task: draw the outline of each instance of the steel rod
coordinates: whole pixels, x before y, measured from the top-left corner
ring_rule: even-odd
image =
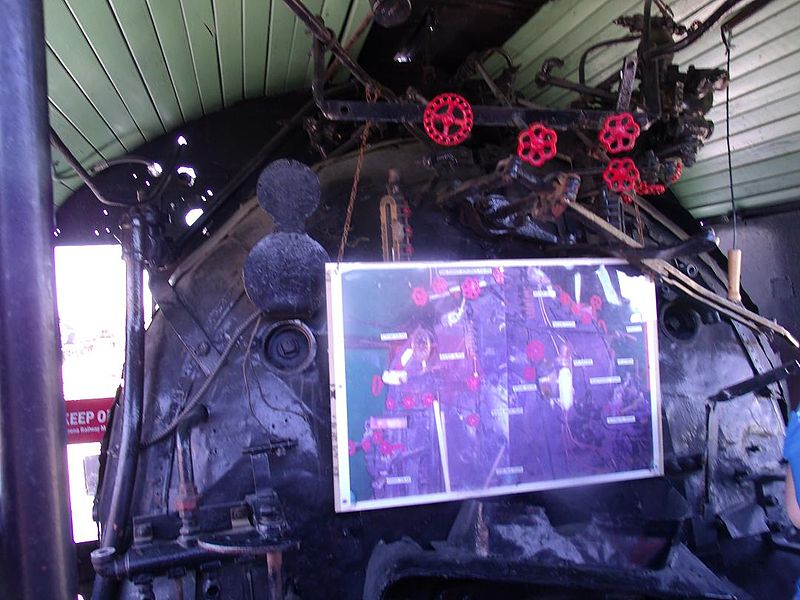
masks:
[[[54,260],[52,247],[53,205],[48,128],[42,1],[38,0],[9,0],[3,3],[3,17],[0,22],[0,72],[4,76],[0,91],[0,558],[0,597],[28,600],[76,598],[76,563],[72,540],[67,479],[65,409],[61,385],[58,325],[54,291]]]

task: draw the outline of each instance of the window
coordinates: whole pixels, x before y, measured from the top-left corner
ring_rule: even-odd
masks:
[[[107,414],[103,408],[111,403],[100,400],[113,398],[120,383],[124,356],[125,334],[125,266],[119,246],[96,246],[60,246],[55,249],[56,284],[63,360],[62,371],[64,394],[67,405],[68,444],[67,451],[74,541],[81,542],[96,539],[97,529],[92,517],[92,504],[96,488],[100,444]],[[145,307],[153,303],[146,292]]]

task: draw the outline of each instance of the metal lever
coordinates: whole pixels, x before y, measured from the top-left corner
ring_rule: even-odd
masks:
[[[723,389],[708,398],[709,402],[721,402],[728,401],[763,388],[800,372],[800,360],[795,360],[787,362],[772,370],[762,373]]]
[[[631,260],[652,259],[670,260],[683,257],[693,256],[714,250],[716,247],[716,234],[712,229],[708,228],[701,233],[691,237],[686,240],[670,246],[635,248],[625,248],[622,252],[626,258]]]

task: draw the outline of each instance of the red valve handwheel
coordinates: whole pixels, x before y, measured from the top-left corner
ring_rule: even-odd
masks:
[[[431,287],[436,294],[442,294],[448,291],[449,287],[447,282],[442,276],[438,276],[433,279]]]
[[[413,396],[408,395],[403,398],[402,402],[403,408],[409,410],[414,408],[415,404],[415,402]]]
[[[606,118],[599,133],[599,141],[609,153],[615,154],[632,150],[640,133],[640,127],[629,112],[624,112],[619,114],[610,116]]]
[[[469,135],[473,126],[473,112],[470,104],[463,96],[452,93],[443,93],[432,99],[425,108],[423,119],[424,128],[429,137],[439,145],[448,146],[454,146],[463,142]]]
[[[464,297],[469,300],[476,300],[480,295],[480,284],[478,280],[474,278],[466,278],[461,285],[461,290]]]
[[[470,413],[465,419],[467,425],[472,428],[476,428],[480,423],[480,419],[478,415],[474,413]]]
[[[364,452],[370,452],[372,448],[372,443],[370,438],[364,438],[361,442],[360,444],[361,448]]]
[[[554,130],[545,126],[541,123],[533,123],[525,130],[520,133],[518,137],[518,142],[517,155],[524,161],[534,166],[539,167],[554,157],[557,152],[557,135]]]
[[[428,295],[424,288],[419,287],[415,287],[412,292],[412,300],[414,304],[421,307],[427,304],[428,300]]]
[[[674,183],[678,181],[682,175],[683,165],[682,160],[678,159],[674,161],[675,165],[674,167],[674,171],[670,179],[670,183]]]
[[[537,362],[543,359],[545,355],[545,347],[543,343],[539,340],[533,340],[527,345],[526,349],[526,353],[529,359],[533,362]]]
[[[529,366],[524,368],[523,373],[523,378],[527,381],[536,381],[537,377],[537,371],[535,367]]]
[[[603,305],[603,299],[598,295],[592,295],[590,299],[590,305],[595,312],[599,311]]]
[[[640,178],[640,174],[632,159],[628,158],[623,158],[619,159],[611,159],[605,169],[602,176],[609,189],[614,192],[618,193],[632,191]]]
[[[435,399],[434,395],[431,393],[427,393],[423,395],[422,399],[422,403],[424,407],[429,407],[433,406]]]
[[[480,378],[477,374],[473,374],[468,377],[466,382],[467,384],[467,388],[471,391],[477,391],[480,387]]]
[[[380,395],[383,389],[384,385],[381,376],[377,374],[373,376],[371,388],[372,395],[376,397]]]
[[[642,195],[659,195],[665,192],[666,188],[663,184],[659,183],[653,183],[653,184],[642,181],[638,181],[635,187],[636,193]]]

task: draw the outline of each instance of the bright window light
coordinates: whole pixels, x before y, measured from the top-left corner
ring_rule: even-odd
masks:
[[[58,246],[55,250],[56,283],[62,351],[62,374],[65,400],[69,401],[113,397],[119,385],[124,358],[125,330],[125,268],[120,245],[94,245],[90,246]],[[93,499],[97,481],[97,459],[100,449],[99,442],[69,444],[67,451],[70,494],[74,541],[79,542],[97,539],[97,528],[91,516]],[[145,317],[148,324],[152,302],[145,273]]]
[[[188,226],[192,226],[203,214],[204,212],[202,208],[195,208],[188,211],[185,216],[185,220]]]

